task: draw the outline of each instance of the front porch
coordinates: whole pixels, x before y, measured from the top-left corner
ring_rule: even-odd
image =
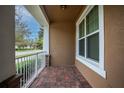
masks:
[[[124,25],[124,6],[120,6],[88,5],[87,6],[83,5],[74,6],[72,5],[65,6],[57,5],[49,6],[51,5],[47,5],[41,6],[43,5],[30,6],[26,5],[25,7],[31,14],[41,26],[44,32],[43,37],[43,51],[41,52],[20,56],[16,58],[15,55],[15,6],[0,6],[0,11],[2,12],[0,16],[0,43],[1,41],[0,50],[0,87],[21,87],[21,88],[25,87],[36,88],[36,87],[47,88],[54,87],[67,88],[76,87],[74,88],[93,87],[124,87],[124,73],[123,75],[124,68],[124,64],[123,60],[124,50],[124,33],[123,29]],[[21,74],[21,76],[17,78],[18,74]],[[50,66],[48,65],[50,62]]]
[[[77,69],[75,65],[75,43],[76,33],[75,28],[76,30],[75,24],[77,20],[80,13],[85,6],[59,6],[50,6],[44,5],[46,6],[24,6],[36,20],[41,26],[43,30],[43,50],[42,52],[38,52],[31,54],[19,57],[16,58],[16,70],[17,74],[22,74],[22,77],[20,81],[20,87],[46,87],[63,87],[68,88],[75,87],[79,88],[82,87],[91,87],[81,74]],[[57,12],[52,12],[52,11],[56,11]],[[69,14],[72,13],[71,15]]]

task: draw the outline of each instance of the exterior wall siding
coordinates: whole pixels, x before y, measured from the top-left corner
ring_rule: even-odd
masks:
[[[124,67],[124,6],[104,6],[104,24],[105,44],[105,59],[105,66],[106,76],[107,74],[106,79],[103,78],[93,71],[83,64],[77,60],[75,60],[75,64],[76,66],[82,74],[88,81],[92,86],[93,87],[124,87],[124,73],[123,75]]]
[[[71,22],[52,22],[50,25],[50,46],[51,62],[52,66],[63,66],[70,65],[74,65],[75,59],[75,54],[74,56],[75,52],[75,24],[74,24]]]
[[[0,47],[0,82],[1,82],[6,79],[10,77],[16,73],[15,66],[15,39],[14,41],[15,37],[15,25],[14,27],[15,23],[15,10],[14,6],[0,6],[0,13],[1,11],[0,18],[0,44],[1,42]]]

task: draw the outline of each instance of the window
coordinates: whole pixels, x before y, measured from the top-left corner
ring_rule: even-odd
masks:
[[[104,40],[103,19],[103,6],[87,6],[85,10],[84,11],[84,12],[79,19],[76,24],[77,30],[77,38],[76,43],[77,41],[76,49],[77,47],[76,54],[76,59],[83,63],[96,72],[100,75],[104,77],[105,79],[104,62]]]

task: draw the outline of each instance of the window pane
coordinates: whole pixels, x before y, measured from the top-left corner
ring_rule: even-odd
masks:
[[[87,57],[95,60],[99,61],[99,33],[95,34],[91,36],[87,37]]]
[[[79,55],[84,56],[85,52],[85,50],[84,47],[85,49],[84,42],[85,42],[84,39],[80,39],[82,40],[79,40]]]
[[[88,34],[93,32],[97,30],[98,28],[99,30],[99,23],[98,10],[98,6],[95,6],[90,12],[87,16],[86,19],[86,24],[87,32],[86,30],[87,34]]]
[[[83,37],[84,35],[84,20],[80,23],[79,28],[79,38]]]

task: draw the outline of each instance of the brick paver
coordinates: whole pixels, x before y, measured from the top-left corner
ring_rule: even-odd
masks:
[[[63,67],[58,66],[54,67],[50,67],[46,68],[43,70],[32,84],[30,87],[33,88],[91,88],[91,87],[84,77],[81,74],[75,66],[71,66]]]

